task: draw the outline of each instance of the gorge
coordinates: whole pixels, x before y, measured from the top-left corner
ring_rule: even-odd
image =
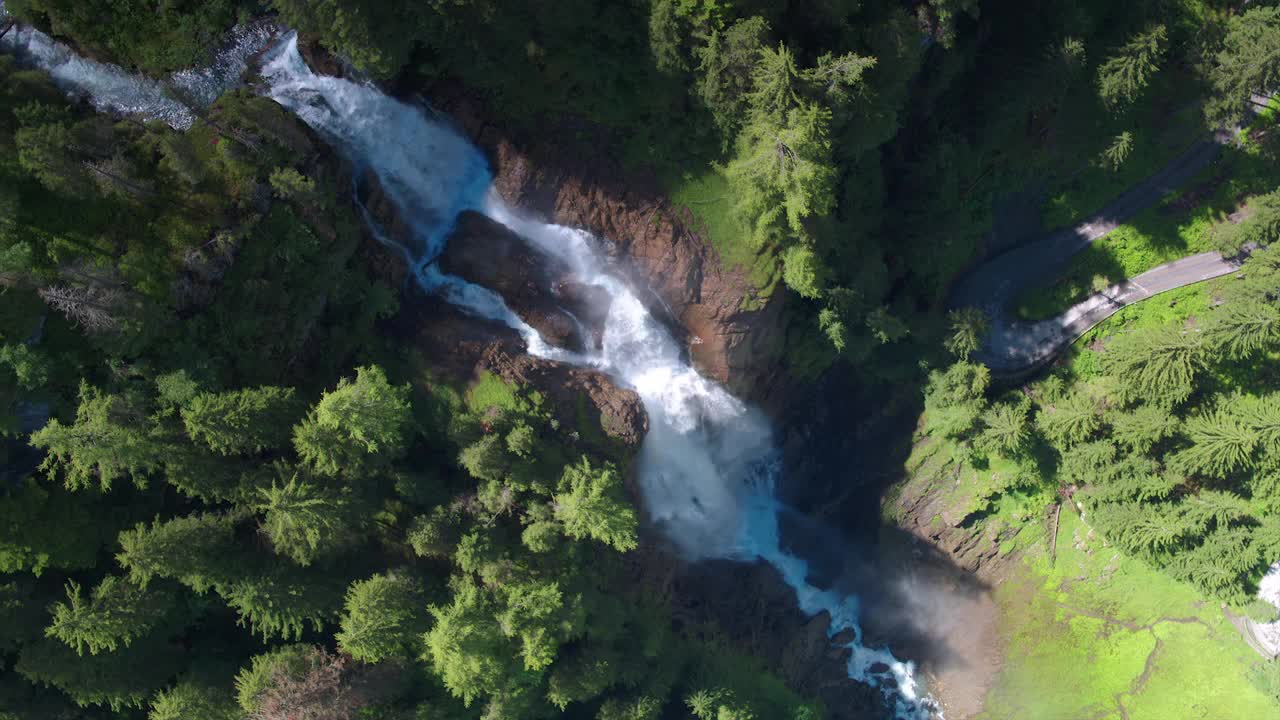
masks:
[[[399,8],[363,0],[173,3],[111,17],[50,0],[0,0],[0,388],[0,628],[0,716],[34,720],[78,704],[88,720],[506,719],[893,720],[1180,717],[1167,708],[1222,708],[1223,717],[1264,717],[1280,703],[1275,581],[1280,575],[1280,418],[1275,388],[1280,332],[1276,112],[1265,88],[1222,90],[1241,33],[1280,32],[1280,9],[1221,7],[1050,9],[1041,28],[1011,4],[797,7],[743,2],[540,3],[498,11],[485,0]],[[1238,129],[1206,141],[1205,114]],[[1157,82],[1115,68],[1138,62]]]
[[[603,265],[595,248],[601,242],[579,229],[541,223],[507,206],[492,186],[487,161],[444,119],[390,97],[371,85],[313,73],[298,51],[296,33],[262,24],[235,30],[210,69],[180,72],[163,85],[83,58],[34,29],[19,27],[2,46],[49,73],[68,91],[85,95],[99,110],[163,121],[182,130],[222,92],[235,87],[252,58],[260,54],[263,91],[329,139],[357,170],[373,172],[411,237],[394,239],[365,211],[373,233],[403,256],[418,284],[482,321],[500,322],[519,332],[531,354],[551,360],[597,368],[639,394],[650,420],[637,465],[643,504],[652,522],[691,560],[722,558],[772,564],[795,591],[797,605],[807,614],[827,613],[832,637],[851,631],[849,678],[879,687],[896,717],[912,720],[940,717],[937,705],[917,683],[912,664],[895,658],[888,649],[863,646],[857,597],[810,585],[806,561],[785,549],[778,525],[779,504],[774,495],[780,464],[767,418],[697,372],[671,335],[627,284]],[[575,281],[604,290],[610,298],[600,351],[581,353],[550,345],[492,291],[441,272],[436,263],[460,214],[476,210],[511,229],[542,253],[570,266]]]

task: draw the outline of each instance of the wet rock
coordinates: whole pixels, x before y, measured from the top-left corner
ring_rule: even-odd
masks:
[[[619,445],[628,449],[638,448],[648,431],[648,418],[638,394],[631,390],[620,388],[606,375],[598,371],[534,357],[520,352],[512,353],[509,347],[496,346],[487,350],[481,364],[506,380],[532,386],[542,391],[554,416],[573,441],[607,456],[615,455]],[[603,431],[604,437],[594,437],[597,428]]]
[[[456,228],[439,260],[441,270],[498,293],[514,313],[539,332],[543,339],[552,345],[577,351],[585,350],[585,341],[574,318],[559,306],[552,290],[555,279],[567,276],[567,267],[531,248],[527,243],[504,226],[476,213],[468,212],[459,218]]]
[[[573,315],[579,322],[593,348],[599,350],[602,346],[605,325],[612,302],[612,298],[606,289],[597,285],[590,285],[572,280],[564,280],[553,284],[552,291],[562,308]]]
[[[669,573],[669,577],[644,576],[640,581],[645,587],[671,587],[673,615],[690,627],[712,626],[718,629],[716,637],[760,659],[792,688],[804,695],[821,699],[833,720],[859,720],[882,715],[881,693],[867,685],[849,680],[847,673],[848,650],[834,647],[827,634],[831,619],[824,613],[808,617],[796,607],[795,594],[775,568],[763,563],[744,564],[722,560],[714,560],[662,571]]]
[[[557,420],[567,437],[587,451],[622,460],[639,446],[648,430],[648,417],[638,395],[633,391],[619,387],[606,375],[598,371],[526,355],[523,341],[514,331],[498,322],[481,320],[464,314],[438,298],[419,296],[406,305],[407,310],[396,321],[402,326],[394,330],[398,335],[410,337],[413,344],[423,348],[422,359],[428,363],[433,379],[456,387],[472,380],[482,372],[490,372],[508,381],[528,386],[542,393],[553,418]]]
[[[787,400],[791,382],[779,364],[787,332],[786,293],[779,290],[762,299],[744,271],[725,268],[688,209],[670,204],[655,177],[626,166],[609,153],[567,153],[568,148],[581,147],[593,129],[575,126],[541,128],[538,134],[525,137],[493,124],[482,100],[460,87],[441,85],[429,91],[437,106],[449,113],[489,157],[495,173],[494,186],[507,202],[561,224],[583,228],[605,241],[605,252],[617,260],[618,270],[641,290],[636,295],[683,340],[697,368],[741,397],[778,409]]]

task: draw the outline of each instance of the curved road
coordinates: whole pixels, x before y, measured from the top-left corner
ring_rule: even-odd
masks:
[[[1154,294],[1236,271],[1240,260],[1223,258],[1216,252],[1187,257],[1147,271],[1092,296],[1055,317],[1039,321],[1022,321],[1013,317],[1009,309],[1015,298],[1027,288],[1049,284],[1067,268],[1071,257],[1140,212],[1159,202],[1166,193],[1178,188],[1219,157],[1222,145],[1234,139],[1234,132],[1220,131],[1211,139],[1194,144],[1156,174],[1120,195],[1096,214],[1072,228],[1059,230],[999,254],[961,278],[950,298],[951,307],[975,306],[985,311],[991,324],[984,346],[973,356],[999,375],[1014,375],[1033,370],[1048,362],[1088,330],[1127,305],[1149,298]]]

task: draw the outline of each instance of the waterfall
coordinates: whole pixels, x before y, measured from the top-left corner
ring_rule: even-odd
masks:
[[[639,395],[651,422],[638,459],[638,480],[646,513],[688,559],[723,558],[771,563],[795,591],[801,608],[807,614],[830,613],[832,635],[853,630],[849,677],[879,687],[898,718],[917,720],[939,716],[932,700],[920,697],[911,664],[898,661],[888,650],[863,647],[856,599],[808,584],[806,562],[782,549],[774,487],[780,464],[766,417],[692,369],[675,339],[621,279],[606,268],[597,239],[582,230],[542,222],[507,206],[490,187],[492,178],[481,154],[445,122],[385,95],[374,87],[311,72],[297,51],[295,38],[290,38],[270,53],[262,69],[268,94],[328,138],[356,166],[374,173],[388,196],[411,225],[413,248],[399,246],[425,289],[439,293],[470,314],[501,321],[523,334],[531,354],[596,367]],[[611,298],[600,351],[577,354],[550,346],[510,311],[496,294],[440,272],[434,264],[459,213],[475,210],[502,224],[543,253],[565,263],[579,282],[604,288]]]
[[[774,486],[781,467],[770,426],[763,415],[690,367],[678,343],[621,279],[609,272],[598,251],[599,241],[585,231],[541,222],[505,205],[490,188],[492,179],[483,155],[446,123],[388,96],[371,85],[314,74],[304,63],[292,34],[266,54],[261,70],[266,93],[323,135],[357,168],[372,173],[411,229],[411,247],[392,242],[365,211],[372,230],[403,254],[421,285],[473,315],[501,322],[521,333],[531,354],[597,368],[640,395],[651,423],[638,458],[639,482],[647,514],[687,557],[762,560],[774,566],[795,592],[801,610],[810,614],[829,612],[831,636],[852,630],[848,676],[879,688],[894,715],[905,720],[941,717],[933,700],[919,695],[911,664],[897,660],[888,650],[863,646],[856,598],[810,585],[805,561],[782,548]],[[603,287],[612,298],[600,351],[578,354],[548,345],[493,292],[441,272],[435,263],[460,212],[478,211],[505,225],[542,252],[564,261],[582,282]],[[117,67],[84,60],[37,31],[16,27],[0,46],[47,71],[68,91],[84,94],[101,110],[159,119],[181,129],[194,122],[192,111],[168,97],[163,84],[133,76]],[[240,28],[212,68],[175,74],[168,81],[199,102],[208,102],[237,81],[246,64],[273,32],[267,26]]]

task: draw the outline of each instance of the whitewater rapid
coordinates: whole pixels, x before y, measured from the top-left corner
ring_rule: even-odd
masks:
[[[638,479],[646,514],[687,557],[766,561],[778,569],[806,613],[829,612],[831,635],[853,630],[849,677],[879,687],[899,718],[937,718],[932,701],[920,697],[911,664],[898,661],[888,650],[863,647],[856,598],[809,585],[806,562],[782,549],[774,488],[780,463],[767,418],[694,370],[674,338],[603,259],[598,239],[583,230],[543,222],[508,206],[491,188],[492,178],[482,154],[443,119],[395,100],[374,87],[313,73],[298,53],[292,36],[267,56],[262,69],[267,93],[329,139],[358,167],[373,172],[412,230],[414,247],[395,245],[409,260],[425,290],[438,292],[470,314],[500,321],[520,331],[533,354],[597,368],[639,394],[649,416],[650,429],[638,458]],[[509,228],[536,249],[567,264],[578,281],[603,288],[611,298],[600,351],[578,354],[549,346],[492,292],[440,272],[434,264],[460,212],[477,211]]]
[[[34,28],[16,25],[0,40],[0,52],[12,54],[22,63],[39,67],[47,73],[59,87],[71,94],[86,97],[98,111],[163,121],[176,129],[185,130],[195,122],[197,111],[210,105],[222,94],[241,85],[241,78],[252,57],[266,47],[279,28],[269,23],[259,22],[233,27],[208,67],[175,72],[162,82],[131,73],[122,68],[80,57],[69,48]],[[0,26],[7,17],[4,1],[0,0]]]
[[[532,354],[600,369],[641,396],[651,424],[638,458],[639,483],[647,514],[687,557],[769,562],[795,591],[800,609],[810,614],[829,612],[831,636],[852,630],[848,676],[879,688],[894,715],[907,720],[941,718],[933,700],[921,696],[911,663],[899,661],[886,649],[863,646],[856,598],[815,587],[807,581],[807,563],[782,547],[775,490],[780,464],[770,426],[764,416],[691,368],[678,342],[602,259],[597,239],[581,230],[542,222],[507,206],[491,188],[492,178],[483,155],[442,119],[393,99],[371,85],[313,74],[299,53],[292,32],[264,56],[261,72],[267,94],[323,135],[358,169],[372,172],[413,233],[408,246],[390,240],[366,211],[370,229],[404,256],[421,285],[473,315],[502,322],[520,333]],[[493,292],[441,272],[435,263],[460,213],[477,210],[509,228],[536,248],[567,263],[580,281],[604,288],[612,298],[600,351],[580,354],[549,345]],[[18,28],[0,43],[1,48],[47,70],[67,91],[85,95],[101,110],[162,120],[182,130],[197,119],[188,102],[209,102],[239,81],[239,74],[276,30],[259,26],[239,29],[211,69],[174,74],[166,83],[184,88],[183,103],[172,99],[164,84],[132,76],[121,69],[82,59],[37,31]]]

